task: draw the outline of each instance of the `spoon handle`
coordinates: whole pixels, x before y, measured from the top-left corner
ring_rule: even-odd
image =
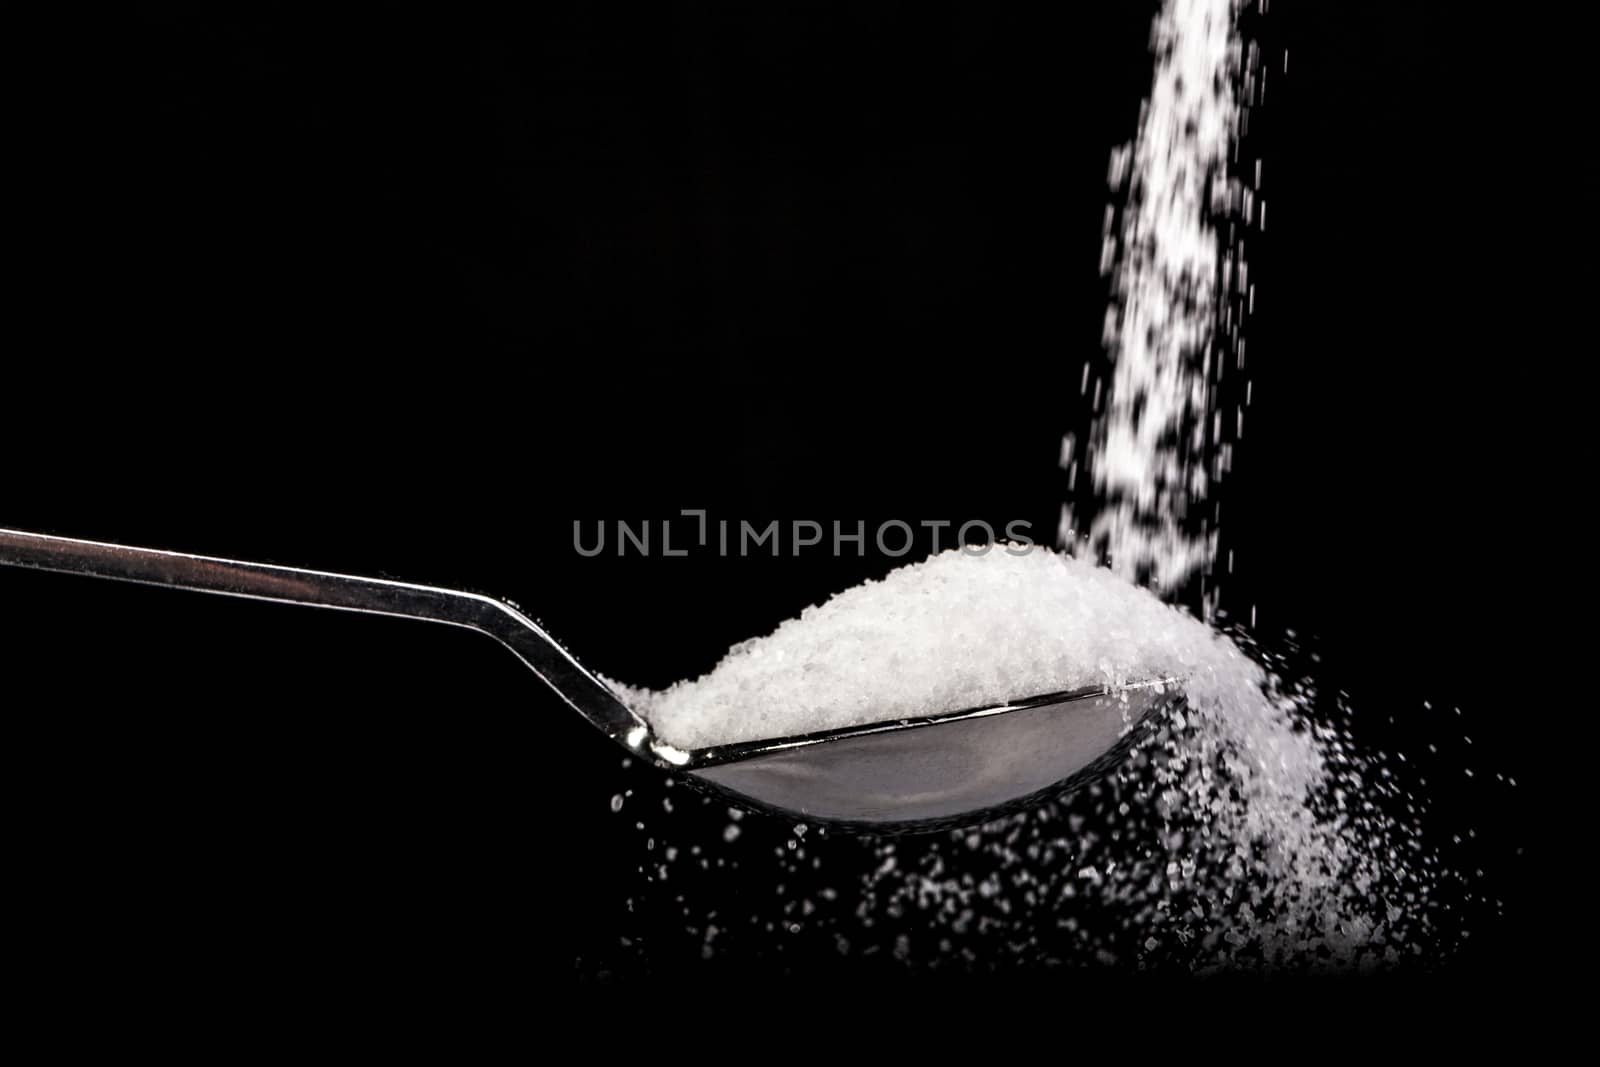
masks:
[[[417,619],[476,629],[504,643],[566,701],[612,737],[622,741],[644,725],[605,685],[578,663],[534,621],[506,603],[480,594],[401,582],[92,541],[0,528],[0,564],[238,597]]]
[[[461,599],[469,594],[390,581],[61,537],[0,528],[0,564],[241,597],[399,616],[471,626],[475,615]]]

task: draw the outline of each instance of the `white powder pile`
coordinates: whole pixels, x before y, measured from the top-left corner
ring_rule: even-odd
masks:
[[[983,970],[1025,963],[1175,966],[1199,970],[1384,966],[1446,952],[1437,905],[1453,872],[1438,864],[1419,829],[1425,804],[1383,753],[1360,750],[1340,725],[1317,713],[1315,687],[1285,669],[1282,660],[1175,611],[1108,572],[1043,551],[1020,557],[947,553],[841,595],[760,640],[744,644],[707,677],[642,699],[658,727],[753,733],[801,728],[840,717],[824,696],[851,693],[862,701],[907,699],[905,689],[872,678],[873,655],[902,653],[902,683],[916,683],[918,707],[965,703],[1003,681],[987,669],[1002,662],[1031,681],[1100,684],[1154,672],[1183,673],[1186,698],[1111,776],[1069,795],[981,827],[901,840],[873,840],[738,816],[709,834],[703,823],[673,824],[637,821],[646,845],[639,873],[656,888],[629,902],[629,910],[678,909],[701,955],[783,953],[788,945],[865,957],[888,954],[907,966]],[[935,623],[996,628],[986,649],[929,628]],[[746,699],[767,699],[771,713],[746,730],[736,718]],[[770,866],[773,895],[749,894],[750,878]],[[659,805],[716,802],[669,789]],[[915,640],[894,641],[896,625]]]
[[[712,673],[656,694],[630,689],[625,694],[669,742],[691,748],[972,707],[1059,690],[1171,677],[1181,679],[1186,706],[1114,781],[1131,781],[1141,814],[1120,799],[1115,814],[1127,826],[1142,817],[1159,824],[1160,849],[1111,861],[1096,884],[1152,907],[1199,872],[1225,906],[1167,922],[1193,922],[1217,936],[1232,935],[1211,958],[1220,959],[1237,944],[1279,959],[1308,954],[1325,956],[1363,945],[1372,923],[1359,906],[1380,874],[1372,836],[1354,837],[1349,819],[1319,817],[1318,805],[1362,790],[1361,769],[1343,760],[1330,778],[1326,755],[1338,753],[1337,738],[1305,729],[1306,692],[1280,696],[1276,678],[1218,632],[1110,572],[1042,549],[1014,555],[997,548],[979,556],[952,550],[850,590],[786,623],[771,635],[736,646]],[[1129,916],[1147,924],[1157,918],[1130,907]]]
[[[994,546],[980,555],[955,548],[842,593],[780,626],[773,634],[735,646],[710,674],[657,693],[627,689],[626,696],[669,744],[689,749],[967,709],[1061,691],[1181,677],[1213,694],[1222,686],[1259,686],[1259,669],[1209,628],[1107,570],[1035,546]]]
[[[825,834],[768,820],[783,844],[748,844],[738,811],[715,837],[676,837],[657,853],[662,827],[639,821],[649,859],[639,870],[648,883],[698,884],[692,906],[680,887],[675,898],[704,957],[722,951],[783,952],[775,934],[832,944],[841,955],[886,953],[911,966],[993,969],[1018,962],[1127,964],[1212,969],[1382,966],[1442,950],[1433,903],[1451,872],[1437,865],[1419,830],[1423,802],[1392,773],[1382,753],[1360,751],[1345,730],[1315,714],[1316,689],[1305,679],[1285,684],[1276,659],[1167,606],[1108,571],[1041,550],[1026,555],[945,553],[839,595],[768,636],[739,646],[709,675],[656,694],[631,692],[658,729],[679,745],[690,746],[867,721],[1004,699],[1018,683],[1033,691],[1180,675],[1186,698],[1108,779],[985,827],[898,841]],[[753,900],[738,889],[766,854],[777,896]],[[876,942],[879,918],[894,932],[892,946]],[[647,910],[658,893],[628,903]]]

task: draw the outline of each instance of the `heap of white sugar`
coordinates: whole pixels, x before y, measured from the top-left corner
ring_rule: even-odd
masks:
[[[1175,678],[1211,699],[1222,689],[1259,690],[1260,668],[1205,625],[1109,571],[1037,546],[994,546],[979,555],[955,548],[837,595],[781,625],[773,634],[736,645],[710,674],[657,693],[627,689],[625,695],[670,745],[690,749],[975,708],[1054,692]]]
[[[889,843],[863,891],[892,911],[918,909],[960,936],[974,902],[996,895],[1001,872],[1053,889],[1064,917],[1093,897],[1114,905],[1144,954],[1193,954],[1196,966],[1346,965],[1395,958],[1392,945],[1423,937],[1423,907],[1400,909],[1392,900],[1427,901],[1428,872],[1405,863],[1404,852],[1415,848],[1414,829],[1381,816],[1370,802],[1387,788],[1339,732],[1315,726],[1309,714],[1316,693],[1303,681],[1290,686],[1224,635],[1111,572],[1042,548],[1014,555],[999,545],[982,556],[952,550],[837,595],[759,639],[740,644],[708,675],[658,692],[623,690],[667,742],[695,748],[986,705],[1048,692],[1164,678],[1178,678],[1186,699],[1108,780],[983,832],[957,831],[952,849],[931,848],[924,871],[898,868]],[[1019,890],[1018,901],[1040,903],[1036,892]]]
[[[1398,961],[1398,946],[1426,942],[1432,873],[1419,852],[1415,826],[1385,817],[1372,801],[1394,801],[1384,767],[1356,752],[1339,730],[1314,724],[1315,689],[1302,679],[1289,685],[1223,634],[1109,571],[1038,547],[1018,556],[998,546],[981,556],[951,550],[840,594],[762,638],[737,645],[710,674],[656,693],[624,688],[625,695],[669,742],[687,749],[988,705],[1031,694],[1176,677],[1186,698],[1108,779],[980,831],[959,830],[914,852],[918,865],[901,865],[892,840],[874,845],[880,860],[861,880],[857,916],[918,914],[934,932],[930,961],[945,960],[952,939],[993,936],[1009,954],[1038,941],[1037,922],[1077,931],[1077,915],[1109,906],[1116,928],[1086,937],[1081,950],[1100,961],[1126,957],[1189,962],[1189,966],[1351,966]],[[842,946],[871,933],[848,922]],[[650,879],[668,878],[675,844]],[[972,917],[992,904],[999,910],[974,928]],[[805,856],[796,837],[778,856]],[[814,902],[788,901],[804,917]],[[740,838],[735,824],[722,845]]]

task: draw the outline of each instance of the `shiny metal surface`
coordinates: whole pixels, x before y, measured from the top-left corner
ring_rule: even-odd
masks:
[[[654,737],[648,725],[530,618],[505,602],[473,593],[393,581],[0,529],[0,564],[232,596],[416,619],[478,630],[504,644],[570,705],[615,742],[662,767],[679,770],[746,803],[803,820],[877,831],[921,829],[976,819],[1049,792],[1071,789],[1117,761],[1144,725],[1175,699],[1165,680],[1122,688],[1042,695],[992,707],[692,751],[679,750]]]
[[[976,820],[1046,794],[1074,789],[1116,763],[1160,710],[1170,707],[1179,697],[1168,685],[1153,683],[1108,692],[1101,689],[1047,695],[996,707],[835,731],[808,737],[691,752],[690,774],[758,805],[804,816],[807,821],[838,823],[877,830],[923,829]]]

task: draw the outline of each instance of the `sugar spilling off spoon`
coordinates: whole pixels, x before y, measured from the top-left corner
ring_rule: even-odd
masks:
[[[1213,964],[1246,948],[1255,959],[1355,958],[1398,919],[1376,905],[1373,887],[1417,882],[1396,849],[1410,832],[1392,821],[1355,810],[1368,765],[1345,752],[1337,731],[1314,731],[1305,715],[1310,690],[1284,694],[1279,679],[1223,634],[1111,572],[1039,547],[1018,555],[998,546],[979,556],[951,550],[840,594],[768,635],[736,646],[710,674],[656,693],[625,689],[626,696],[672,744],[692,748],[977,707],[1028,695],[1165,678],[1179,679],[1186,701],[1110,783],[1062,806],[1095,806],[1114,796],[1112,841],[1143,818],[1158,850],[1128,853],[1121,845],[1105,863],[1073,866],[1084,894],[1114,894],[1128,906],[1128,918],[1149,927],[1183,929],[1185,939],[1211,938]],[[870,878],[872,891],[925,896],[929,883],[891,864]],[[1095,838],[1078,816],[1055,828],[1058,851],[1085,857]],[[1203,887],[1215,892],[1173,915],[1172,906]]]

